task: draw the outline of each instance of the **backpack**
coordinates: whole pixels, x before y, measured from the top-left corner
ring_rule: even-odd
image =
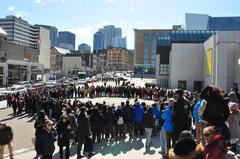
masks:
[[[119,116],[117,121],[117,125],[121,125],[124,124],[124,121],[122,116]]]

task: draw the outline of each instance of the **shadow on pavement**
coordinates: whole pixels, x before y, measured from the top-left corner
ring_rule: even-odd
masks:
[[[94,151],[95,155],[100,154],[103,156],[111,154],[111,155],[116,156],[120,154],[125,154],[132,150],[139,150],[143,148],[144,148],[145,151],[144,150],[143,155],[147,155],[145,154],[151,155],[155,155],[156,151],[156,149],[160,147],[160,143],[158,139],[160,138],[156,137],[157,138],[153,137],[152,139],[153,143],[153,146],[152,146],[154,149],[147,148],[146,150],[144,147],[144,143],[143,142],[144,136],[140,136],[142,137],[136,138],[135,137],[132,139],[120,140],[114,141],[116,140],[103,140],[100,142],[94,143]],[[70,147],[70,157],[72,157],[76,155],[77,153],[77,145],[75,145]],[[53,157],[53,159],[59,159],[59,152],[56,152]],[[57,150],[55,151],[58,151],[58,147]],[[64,152],[65,154],[65,149]]]

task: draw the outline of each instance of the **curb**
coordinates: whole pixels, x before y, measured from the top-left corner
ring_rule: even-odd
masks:
[[[20,149],[13,152],[14,156],[26,153],[34,150],[34,147],[27,149]],[[8,154],[4,154],[3,158],[4,156],[4,158],[9,157],[9,152]]]

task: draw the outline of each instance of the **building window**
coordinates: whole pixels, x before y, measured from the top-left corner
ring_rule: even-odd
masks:
[[[169,64],[160,64],[159,74],[162,75],[169,75]]]
[[[178,83],[178,88],[180,89],[184,89],[185,91],[186,88],[186,84],[188,83],[184,80],[179,80]]]
[[[147,37],[149,36],[149,33],[144,33],[144,36]]]
[[[194,81],[193,90],[194,91],[201,92],[201,91],[203,87],[203,81]]]

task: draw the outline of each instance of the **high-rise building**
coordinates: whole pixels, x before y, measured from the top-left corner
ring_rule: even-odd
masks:
[[[212,17],[208,15],[204,14],[198,14],[190,13],[186,13],[185,16],[186,26],[186,30],[201,30],[220,31],[239,31],[240,29],[240,17]]]
[[[113,25],[106,25],[108,26],[104,26],[102,29],[101,27],[97,33],[94,34],[96,34],[96,38],[100,38],[101,35],[98,33],[101,32],[103,33],[104,45],[104,49],[106,49],[110,46],[113,46],[114,37],[115,38],[119,37],[122,38],[122,29],[120,28],[115,28],[115,26]],[[121,46],[117,46],[115,47],[119,47]],[[99,39],[98,41],[100,41]]]
[[[99,53],[99,49],[100,50],[104,49],[104,36],[103,32],[99,31],[94,34],[93,45],[93,52]]]
[[[46,28],[50,30],[50,34],[51,46],[53,47],[54,46],[58,46],[58,38],[57,40],[58,34],[58,29],[56,27],[52,26],[44,25],[39,25],[42,27]]]
[[[75,50],[75,34],[72,33],[67,31],[61,31],[60,33],[59,31],[58,42],[58,46],[65,49],[71,50]]]
[[[123,38],[118,36],[114,38],[113,38],[112,42],[112,46],[116,47],[127,48],[126,41],[126,37]]]
[[[1,18],[0,21],[0,27],[2,27],[7,33],[7,40],[10,42],[17,44],[19,44],[32,47],[37,47],[39,36],[38,38],[39,31],[36,27],[30,24],[27,21],[23,20],[20,16],[19,18],[14,16],[6,16],[6,18]]]
[[[104,48],[106,49],[110,46],[112,46],[112,42],[114,35],[114,29],[115,29],[114,25],[107,25],[109,26],[104,26],[103,30],[104,36]]]
[[[87,44],[83,43],[78,46],[78,51],[80,51],[82,53],[91,53],[91,47]]]
[[[44,65],[44,69],[46,70],[50,69],[50,33],[49,29],[45,28],[40,25],[32,25],[27,22],[20,17],[21,18],[18,18],[14,16],[6,16],[6,18],[4,18],[0,19],[0,26],[8,33],[7,35],[7,39],[10,43],[27,46],[27,47],[36,48],[36,49],[39,53],[39,57],[38,62]],[[27,60],[29,60],[29,53],[26,52],[23,57]]]
[[[113,37],[122,37],[122,29],[120,28],[115,28],[113,33]]]

